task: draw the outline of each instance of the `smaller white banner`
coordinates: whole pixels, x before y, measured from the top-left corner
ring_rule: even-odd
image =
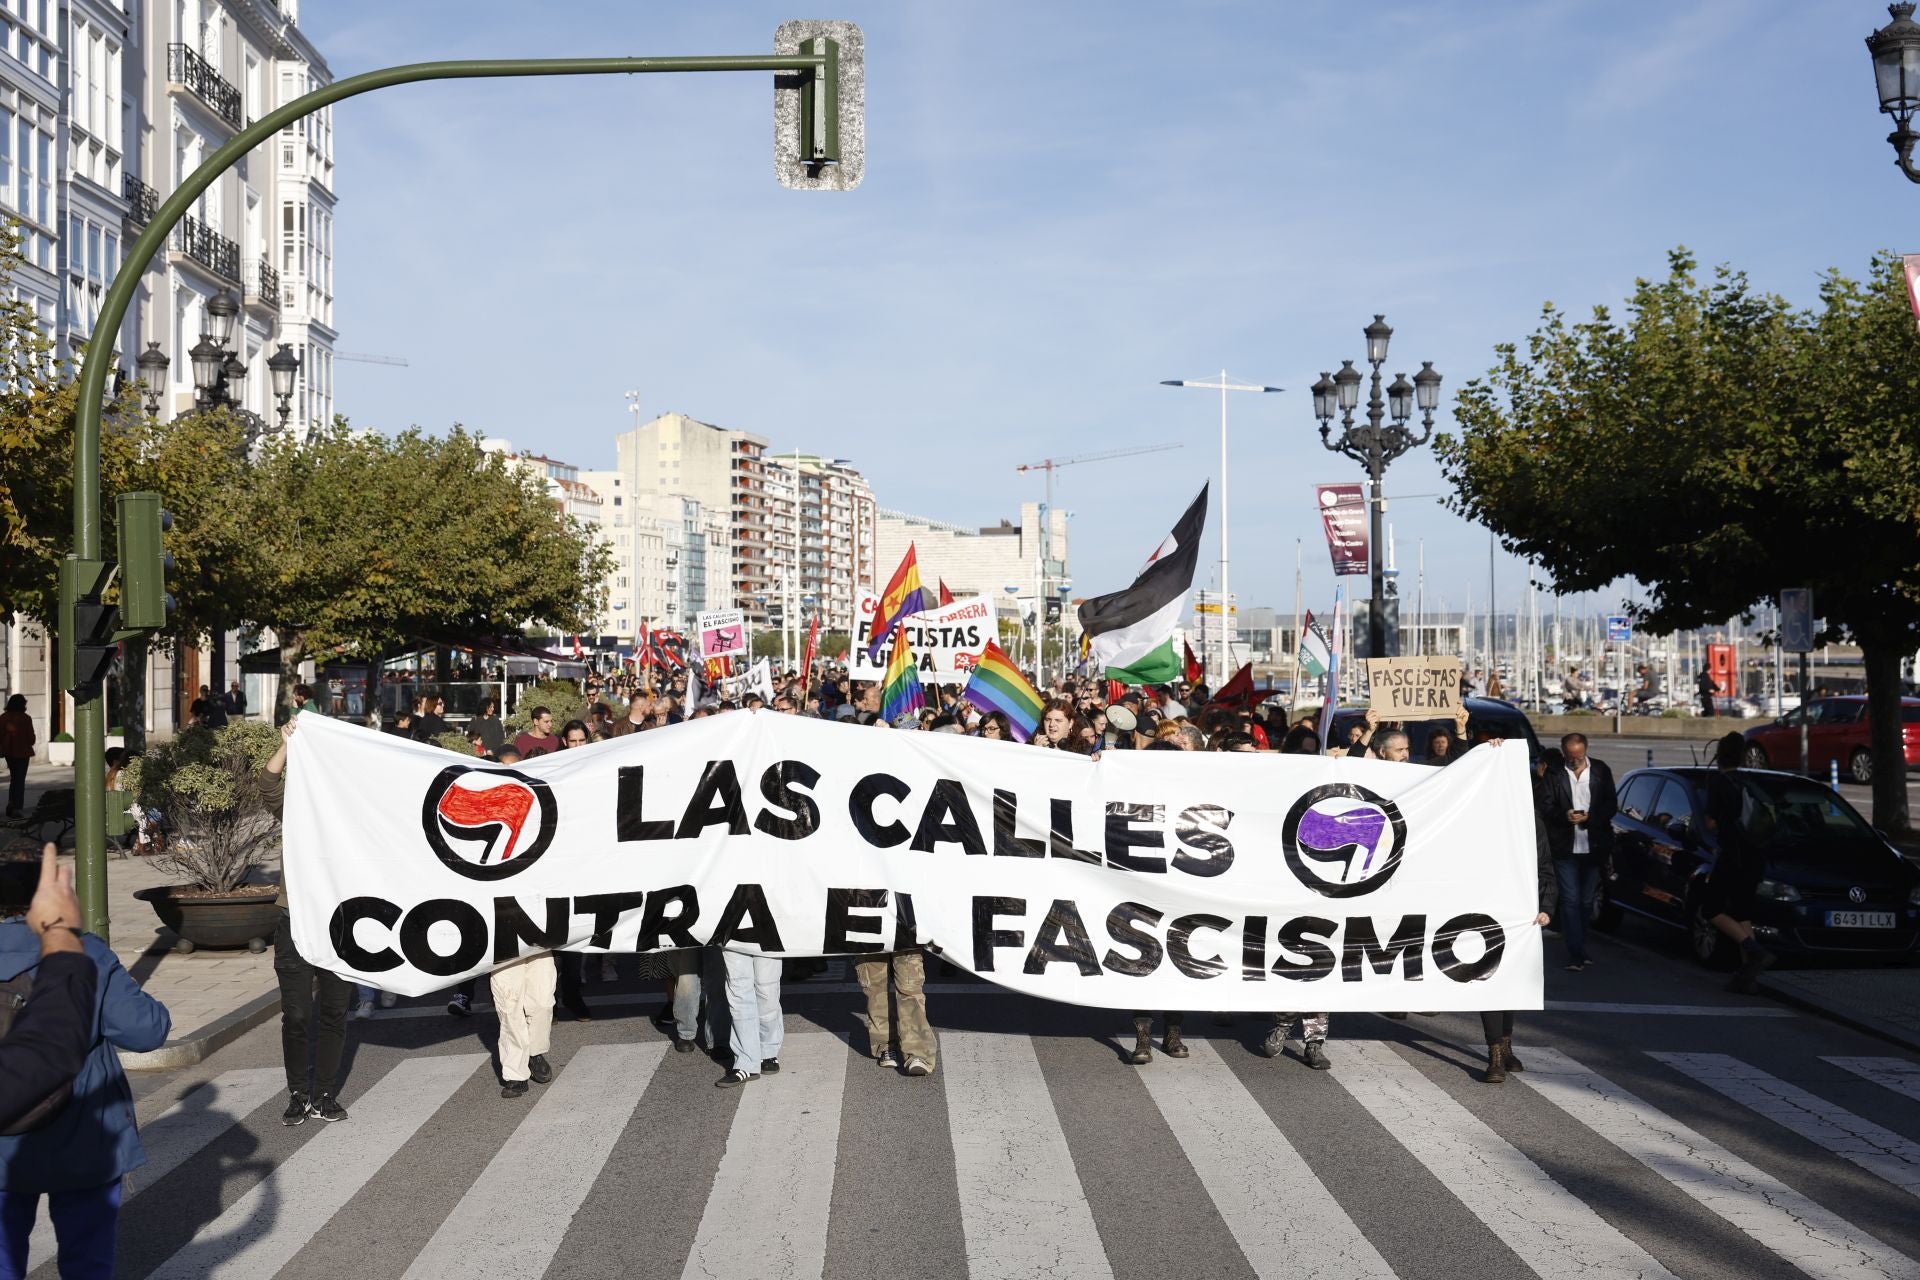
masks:
[[[922,684],[965,685],[987,643],[995,638],[996,624],[992,602],[983,596],[973,596],[909,616],[903,623]],[[852,644],[850,675],[855,680],[884,681],[892,641],[885,639],[878,649],[878,661],[869,660],[867,651],[880,598],[864,589],[859,595],[857,628]]]

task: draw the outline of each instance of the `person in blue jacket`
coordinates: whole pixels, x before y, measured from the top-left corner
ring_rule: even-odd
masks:
[[[91,1048],[73,1085],[70,1099],[41,1126],[14,1136],[0,1135],[0,1280],[28,1274],[27,1246],[44,1195],[56,1235],[62,1280],[112,1277],[122,1177],[147,1160],[136,1131],[133,1099],[116,1051],[146,1052],[162,1046],[171,1030],[166,1006],[144,993],[101,939],[88,933],[81,943],[98,976],[91,1017]],[[33,868],[29,864],[0,873],[0,982],[38,969],[41,943],[24,918],[34,888],[31,879],[17,872]]]

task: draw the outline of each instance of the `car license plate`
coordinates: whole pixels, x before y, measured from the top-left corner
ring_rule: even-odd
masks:
[[[1843,911],[1832,911],[1827,913],[1827,926],[1839,928],[1860,928],[1891,929],[1895,927],[1895,915],[1891,912]]]

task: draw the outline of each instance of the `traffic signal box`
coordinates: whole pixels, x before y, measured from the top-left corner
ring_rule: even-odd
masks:
[[[68,557],[60,564],[59,587],[60,618],[58,671],[62,686],[81,698],[98,695],[116,657],[120,641],[164,628],[174,605],[166,589],[166,574],[174,565],[163,544],[163,534],[171,527],[171,516],[162,507],[158,493],[128,493],[118,498],[119,564]],[[121,603],[114,605],[104,599],[118,574]]]

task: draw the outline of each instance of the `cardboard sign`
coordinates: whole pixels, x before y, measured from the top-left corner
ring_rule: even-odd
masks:
[[[923,684],[965,685],[988,641],[995,637],[996,619],[992,600],[975,595],[907,617],[904,622],[908,644],[912,652]],[[879,601],[873,593],[863,590],[858,593],[858,613],[849,668],[853,680],[884,681],[891,641],[881,644],[877,662],[868,658],[867,649]]]
[[[1421,656],[1374,659],[1366,659],[1370,691],[1369,708],[1383,720],[1437,719],[1452,716],[1461,708],[1460,692],[1461,664],[1457,657]]]
[[[742,611],[735,609],[703,612],[698,615],[697,626],[700,636],[701,656],[709,661],[719,658],[747,655],[748,649],[747,631]]]

